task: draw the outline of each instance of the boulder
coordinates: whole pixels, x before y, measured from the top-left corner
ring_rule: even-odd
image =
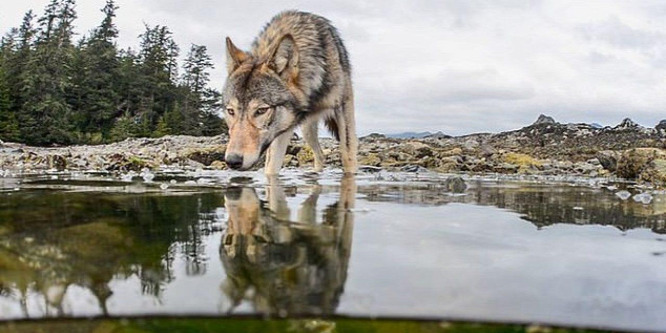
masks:
[[[640,180],[652,183],[658,185],[666,185],[666,159],[661,158],[657,158],[648,163],[643,169],[640,174],[639,177]]]
[[[640,179],[644,171],[648,169],[654,160],[666,160],[666,151],[656,148],[633,148],[635,149],[630,149],[623,152],[617,163],[617,169],[616,171],[618,176],[629,179]]]
[[[599,151],[596,155],[597,159],[603,168],[609,171],[613,172],[617,170],[617,163],[622,153],[616,151],[610,150],[605,150],[603,151]]]

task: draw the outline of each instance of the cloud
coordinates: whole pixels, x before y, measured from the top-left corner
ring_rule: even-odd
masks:
[[[663,94],[666,89],[666,19],[666,5],[660,0],[617,1],[531,0],[419,0],[408,2],[393,0],[378,2],[363,0],[310,1],[300,0],[217,1],[213,0],[151,0],[139,1],[117,0],[120,7],[117,20],[121,35],[119,45],[136,47],[144,23],[167,25],[185,54],[191,43],[207,45],[217,67],[211,77],[214,85],[221,89],[226,75],[223,38],[229,35],[239,47],[247,48],[265,23],[277,12],[287,9],[298,9],[318,13],[330,19],[338,28],[350,52],[353,68],[358,128],[361,133],[418,130],[440,130],[453,134],[507,130],[531,123],[542,112],[565,122],[595,122],[611,125],[628,116],[645,125],[652,126],[662,119],[666,104]],[[41,11],[48,0],[4,3],[0,14],[0,28],[6,31],[10,25],[19,25],[23,10],[31,7]],[[101,18],[102,0],[80,2],[78,28],[82,33],[95,26]]]

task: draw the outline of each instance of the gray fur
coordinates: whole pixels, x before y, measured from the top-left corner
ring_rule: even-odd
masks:
[[[250,52],[239,51],[227,38],[228,76],[223,95],[223,103],[233,114],[226,113],[226,118],[230,128],[230,141],[226,156],[243,156],[242,170],[252,166],[265,149],[269,149],[269,159],[266,169],[266,173],[278,173],[281,166],[284,153],[286,139],[276,140],[280,136],[290,135],[295,127],[307,121],[308,142],[316,153],[316,170],[322,169],[323,161],[317,141],[311,137],[317,133],[312,127],[323,117],[335,136],[340,138],[344,171],[352,173],[356,170],[356,139],[351,78],[351,68],[347,52],[337,31],[326,18],[309,13],[288,11],[277,15],[267,24],[254,42]]]

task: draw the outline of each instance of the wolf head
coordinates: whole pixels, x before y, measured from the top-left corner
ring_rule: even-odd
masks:
[[[297,125],[306,100],[298,86],[298,51],[294,40],[291,35],[285,35],[273,46],[266,50],[258,49],[251,54],[240,50],[227,38],[226,38],[228,75],[223,94],[223,102],[225,109],[225,117],[229,130],[229,139],[225,159],[230,168],[244,170],[253,166],[276,137]]]

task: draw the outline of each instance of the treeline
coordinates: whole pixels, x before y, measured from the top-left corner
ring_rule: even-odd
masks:
[[[26,13],[20,26],[6,33],[0,43],[0,140],[22,142],[33,145],[70,144],[86,143],[95,144],[121,140],[128,137],[149,136],[155,137],[168,134],[213,135],[223,132],[223,122],[217,114],[219,107],[219,92],[209,87],[209,71],[214,67],[205,46],[191,45],[182,64],[178,64],[179,48],[167,27],[158,25],[153,27],[147,26],[141,35],[139,49],[119,49],[117,45],[118,31],[114,21],[118,9],[113,0],[108,0],[102,10],[104,17],[99,26],[78,40],[74,40],[74,23],[77,17],[75,0],[52,0],[38,19],[31,10]]]

